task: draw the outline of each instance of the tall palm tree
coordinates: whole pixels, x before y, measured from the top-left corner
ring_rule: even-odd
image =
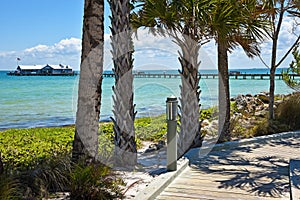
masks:
[[[278,68],[291,52],[295,46],[299,43],[300,39],[300,34],[296,35],[295,41],[290,47],[287,52],[283,55],[281,59],[277,63],[277,50],[279,38],[279,35],[281,31],[282,25],[284,18],[289,17],[293,17],[300,18],[300,5],[299,1],[293,0],[262,0],[263,5],[263,9],[267,12],[268,19],[271,24],[271,29],[267,31],[268,36],[271,38],[272,44],[271,63],[269,67],[266,62],[261,59],[264,64],[270,69],[270,75],[269,98],[269,119],[272,120],[275,118],[274,111],[274,105],[275,83],[275,77],[276,69]]]
[[[207,25],[209,33],[215,40],[217,45],[219,80],[219,128],[218,133],[220,142],[230,140],[230,94],[229,87],[228,64],[228,52],[230,52],[238,46],[242,47],[247,55],[247,56],[252,57],[259,54],[259,50],[257,44],[257,39],[263,40],[263,35],[262,31],[266,24],[262,15],[260,15],[256,0],[212,0],[210,6],[210,13],[207,21]]]
[[[113,88],[114,95],[113,100],[114,105],[113,108],[114,118],[112,118],[114,125],[115,139],[114,137],[115,145],[115,158],[118,165],[131,167],[135,165],[137,161],[137,152],[135,138],[134,122],[136,113],[134,110],[135,105],[133,103],[133,76],[132,72],[133,66],[133,56],[132,58],[133,51],[132,32],[130,22],[131,5],[129,0],[109,0],[110,7],[112,15],[111,18],[111,29],[112,35],[111,40],[113,60],[114,67],[113,69],[115,76],[115,85]]]
[[[198,72],[200,64],[198,58],[201,45],[206,41],[203,33],[204,33],[203,21],[206,17],[204,11],[207,7],[209,1],[191,0],[172,1],[166,0],[141,0],[141,9],[136,13],[134,23],[136,27],[144,26],[145,27],[149,27],[154,34],[158,33],[163,35],[167,34],[173,38],[175,43],[180,47],[181,51],[178,58],[181,65],[181,70],[179,70],[181,77],[180,118],[180,130],[178,142],[178,157],[181,157],[190,147],[197,146],[201,146],[203,138],[200,132],[201,127],[200,116],[200,89],[199,84],[200,78]]]
[[[75,135],[72,153],[72,160],[76,162],[83,157],[88,162],[95,160],[97,158],[98,150],[98,135],[99,121],[101,98],[102,88],[103,56],[104,30],[104,0],[85,0],[84,9],[83,31],[82,48],[80,71],[77,112],[76,114]]]

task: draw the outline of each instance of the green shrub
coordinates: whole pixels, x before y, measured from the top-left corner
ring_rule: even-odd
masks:
[[[102,200],[121,198],[122,194],[119,185],[125,184],[121,180],[116,177],[108,167],[98,164],[94,164],[92,163],[87,166],[80,164],[75,165],[74,169],[71,173],[70,178],[70,185],[71,199],[76,200],[86,199],[93,200],[97,200],[104,199]]]
[[[23,198],[28,198],[32,199],[46,197],[51,191],[63,191],[69,184],[68,178],[70,169],[70,154],[72,146],[72,142],[74,133],[74,127],[61,127],[57,128],[43,128],[21,129],[12,129],[1,132],[0,137],[0,150],[5,168],[7,169],[9,177],[19,181],[18,190]]]
[[[251,137],[248,132],[246,128],[244,127],[243,126],[239,121],[240,118],[238,117],[231,117],[230,122],[230,128],[229,126],[230,133],[230,137],[235,138],[246,138]]]
[[[265,118],[260,121],[258,121],[256,125],[251,129],[249,130],[251,134],[253,137],[267,135],[283,132],[290,130],[288,128],[285,124],[283,124],[277,120],[273,120],[271,121]]]
[[[159,115],[161,116],[153,117],[137,118],[135,121],[135,129],[136,141],[137,147],[138,149],[142,147],[142,142],[140,141],[152,141],[156,142],[162,139],[164,139],[163,138],[167,131],[167,126],[166,122],[165,115]],[[100,152],[102,156],[106,156],[111,155],[111,151],[113,150],[114,142],[114,137],[113,124],[112,122],[109,122],[105,123],[100,123],[99,140],[99,152]]]
[[[113,154],[114,144],[114,140],[113,123],[111,122],[106,122],[104,123],[100,123],[99,134],[98,140],[99,146],[99,150],[98,148],[99,156],[100,154],[103,159],[109,159]]]
[[[51,192],[58,192],[65,191],[69,186],[70,162],[70,155],[66,156],[55,156],[51,158],[45,159],[44,162],[32,168],[25,170],[15,170],[10,172],[10,176],[19,181],[18,190],[22,195],[21,196],[25,199],[39,199],[43,198],[48,197]]]
[[[201,110],[200,119],[201,120],[202,120],[206,119],[210,121],[217,118],[218,115],[217,108],[216,106],[212,106],[214,107],[209,107],[211,108]]]
[[[252,136],[259,136],[268,135],[274,133],[274,132],[270,126],[269,121],[268,123],[268,119],[263,119],[262,121],[258,122],[258,124],[253,127],[250,131]]]
[[[276,114],[276,119],[280,122],[286,125],[287,125],[290,130],[295,130],[300,129],[300,94],[298,93],[297,93],[293,95],[289,97],[289,98],[279,105],[275,112]]]
[[[73,198],[75,199],[110,199],[114,197],[120,197],[121,195],[118,185],[122,182],[115,177],[108,168],[98,165],[94,165],[86,167],[78,165],[72,171],[70,162],[71,152],[74,133],[74,126],[50,128],[11,129],[0,132],[0,153],[2,156],[2,160],[9,173],[0,176],[0,199],[14,199],[21,196],[25,199],[40,199],[49,197],[51,192],[70,191],[82,192],[78,195]],[[165,114],[157,117],[136,119],[135,125],[136,127],[137,143],[138,149],[141,145],[141,140],[151,140],[156,141],[162,138],[166,132]],[[100,123],[99,136],[99,151],[111,155],[114,143],[113,123]]]
[[[61,127],[59,128],[44,128],[22,129],[11,129],[1,132],[0,137],[0,152],[2,156],[2,160],[4,164],[8,165],[12,169],[23,170],[27,170],[32,169],[44,162],[45,159],[67,152],[71,151],[74,132],[74,127]]]
[[[152,141],[156,142],[162,139],[164,139],[163,138],[167,131],[167,127],[166,118],[165,114],[164,114],[157,117],[152,117],[136,119],[135,122],[135,128],[136,136],[139,140],[146,141]]]
[[[19,199],[21,196],[19,189],[19,185],[20,186],[17,179],[9,174],[5,173],[1,174],[0,175],[0,199],[3,200],[10,200]]]

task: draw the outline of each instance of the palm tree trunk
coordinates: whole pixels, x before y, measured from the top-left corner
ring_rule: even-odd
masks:
[[[113,60],[114,64],[115,84],[113,88],[114,94],[113,101],[114,105],[113,107],[114,119],[113,117],[115,137],[114,139],[115,143],[115,163],[119,166],[131,167],[135,165],[137,161],[137,152],[135,138],[134,124],[135,114],[133,100],[133,76],[132,72],[133,66],[133,57],[132,59],[133,49],[132,34],[130,24],[130,4],[129,0],[111,0],[109,1],[112,14],[111,21],[111,27],[112,35],[111,40]]]
[[[218,60],[219,82],[219,117],[218,121],[219,125],[218,132],[219,138],[218,142],[222,142],[230,140],[230,128],[229,130],[230,124],[230,95],[229,86],[228,65],[228,54],[227,49],[225,45],[221,43],[218,43]]]
[[[279,35],[282,24],[285,11],[286,11],[284,7],[285,1],[280,1],[280,9],[278,9],[279,13],[278,12],[279,18],[278,16],[277,26],[275,26],[275,16],[272,20],[273,28],[275,30],[273,35],[272,36],[272,42],[273,40],[272,49],[271,66],[270,75],[270,81],[269,100],[269,120],[271,120],[275,119],[274,111],[274,107],[275,79],[275,74],[277,66],[276,67],[277,52],[277,48]]]
[[[273,120],[275,118],[274,111],[274,104],[275,88],[275,70],[276,72],[275,68],[270,70],[270,80],[269,97],[269,120]]]
[[[271,68],[270,73],[270,80],[269,97],[269,120],[273,120],[275,118],[274,111],[274,105],[275,87],[275,81],[276,63],[276,58],[277,58],[276,54],[277,48],[278,35],[277,32],[274,36],[272,48]]]
[[[79,83],[78,98],[75,129],[75,137],[73,142],[72,159],[74,162],[78,162],[82,158],[86,159],[86,163],[96,159],[98,154],[98,134],[101,98],[102,88],[103,56],[104,32],[104,0],[85,0],[84,11],[83,31],[82,48]]]
[[[187,150],[188,150],[192,147],[198,147],[202,145],[203,137],[200,131],[201,127],[200,116],[200,97],[199,83],[200,79],[198,75],[198,70],[200,63],[198,60],[199,50],[201,45],[189,37],[184,34],[183,39],[175,38],[177,43],[181,49],[181,54],[179,51],[179,60],[181,64],[182,70],[178,72],[180,72],[182,85],[180,87],[181,91],[180,104],[181,104],[180,111],[180,133],[178,136],[178,150],[177,155],[179,159]]]

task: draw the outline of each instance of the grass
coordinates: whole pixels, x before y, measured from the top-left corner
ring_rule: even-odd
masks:
[[[120,185],[124,185],[123,181],[115,176],[112,176],[112,171],[106,166],[101,165],[93,163],[87,166],[79,164],[76,165],[70,175],[71,184],[70,185],[71,199],[75,200],[88,199],[116,199],[122,197],[122,193],[119,187]]]
[[[136,137],[139,139],[137,140],[146,141],[151,141],[156,142],[164,138],[165,135],[167,131],[166,116],[164,115],[159,115],[161,116],[149,118],[151,117],[136,119],[135,122],[135,127]]]
[[[10,129],[0,132],[0,155],[5,167],[5,172],[0,175],[0,199],[39,199],[49,197],[50,192],[66,191],[76,191],[77,196],[72,196],[72,199],[109,199],[122,197],[119,187],[122,183],[110,169],[104,166],[97,164],[87,166],[81,165],[77,165],[73,168],[70,160],[75,128],[74,126],[69,126],[65,127],[41,128],[19,129]],[[136,126],[137,146],[141,147],[141,140],[150,140],[154,142],[162,139],[166,131],[165,114],[157,117],[136,119],[135,126]],[[103,154],[110,155],[113,150],[114,140],[113,123],[100,123],[99,136],[99,151]]]
[[[17,169],[28,169],[33,168],[43,162],[44,160],[59,154],[70,154],[75,130],[74,126],[69,126],[65,127],[43,128],[17,129],[10,129],[0,132],[0,150],[2,157],[2,161],[5,163],[9,163],[10,167]],[[138,148],[141,148],[141,141],[151,141],[155,142],[161,140],[164,136],[167,130],[166,131],[165,115],[151,118],[144,118],[136,119],[135,123]],[[100,149],[107,151],[111,148],[112,149],[114,133],[113,132],[113,123],[109,122],[100,123],[99,136],[99,141]]]

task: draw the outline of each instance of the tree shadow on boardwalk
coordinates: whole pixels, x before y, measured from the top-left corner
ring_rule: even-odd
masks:
[[[229,190],[233,188],[242,190],[260,197],[281,197],[286,196],[290,189],[289,186],[289,159],[290,155],[282,156],[272,151],[268,153],[268,149],[264,149],[265,146],[275,149],[280,152],[282,147],[286,146],[295,150],[300,147],[300,143],[299,138],[286,141],[285,139],[262,143],[239,147],[232,149],[213,151],[203,157],[197,159],[193,158],[191,160],[191,165],[194,170],[211,176],[218,185],[218,188]]]

